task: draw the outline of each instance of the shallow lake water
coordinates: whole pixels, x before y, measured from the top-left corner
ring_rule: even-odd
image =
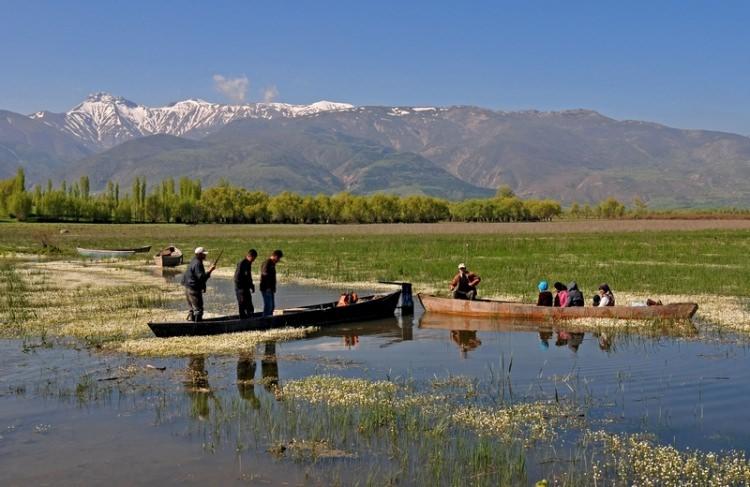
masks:
[[[247,427],[230,420],[219,429],[216,416],[228,416],[227,403],[259,415],[274,403],[273,385],[315,373],[378,379],[407,379],[426,388],[435,377],[465,376],[496,385],[495,398],[507,403],[566,397],[586,406],[589,419],[612,432],[649,432],[680,448],[750,450],[750,424],[747,420],[747,400],[750,396],[750,351],[744,338],[703,330],[690,337],[646,337],[635,334],[604,334],[528,326],[514,328],[507,324],[423,314],[419,308],[415,315],[325,329],[307,339],[262,346],[234,357],[136,358],[58,344],[51,348],[10,340],[0,340],[0,485],[90,484],[183,483],[290,485],[325,484],[330,477],[318,477],[320,470],[337,470],[336,477],[345,485],[361,481],[368,460],[336,459],[314,465],[268,454],[269,440],[261,432],[252,445],[240,445],[231,431]],[[338,290],[306,286],[282,285],[277,298],[277,307],[294,306],[335,299]],[[206,297],[206,309],[219,313],[234,312],[230,280],[214,279]]]

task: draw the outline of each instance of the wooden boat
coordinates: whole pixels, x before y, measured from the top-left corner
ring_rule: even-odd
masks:
[[[178,248],[174,246],[169,246],[171,247],[167,247],[154,256],[154,261],[156,266],[161,267],[174,267],[183,264],[183,255],[182,251]]]
[[[209,318],[199,322],[184,321],[178,322],[151,322],[147,324],[157,337],[192,336],[239,332],[284,327],[320,326],[380,319],[392,316],[399,301],[401,290],[393,293],[360,297],[357,303],[346,306],[337,306],[337,301],[307,306],[277,310],[273,316],[263,317],[261,312],[253,314],[250,318],[240,319],[238,315]]]
[[[120,258],[129,256],[135,253],[140,253],[149,252],[152,246],[145,246],[143,247],[124,249],[90,249],[78,247],[76,249],[81,256],[93,258]]]
[[[696,303],[677,303],[653,306],[569,307],[564,308],[554,307],[545,307],[522,303],[487,300],[462,300],[439,297],[420,293],[418,297],[426,311],[431,312],[472,317],[478,317],[512,319],[537,322],[554,321],[579,318],[600,318],[640,320],[645,319],[660,319],[671,320],[688,319],[692,317],[698,308]]]

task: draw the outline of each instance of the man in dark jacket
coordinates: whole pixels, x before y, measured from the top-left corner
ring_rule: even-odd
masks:
[[[235,291],[239,309],[239,315],[241,319],[250,317],[254,312],[251,293],[255,292],[255,288],[252,277],[252,264],[257,257],[257,251],[254,249],[250,249],[245,257],[237,265],[234,277]]]
[[[261,265],[260,289],[264,302],[263,316],[268,316],[272,315],[275,307],[275,294],[277,285],[276,274],[276,264],[280,261],[284,253],[280,250],[274,250],[270,257]]]
[[[584,306],[584,299],[583,295],[576,285],[578,284],[574,281],[568,285],[568,295],[567,302],[565,306],[568,307]]]
[[[202,321],[203,311],[203,293],[206,289],[206,283],[215,269],[215,265],[213,265],[206,271],[203,263],[207,253],[203,247],[197,247],[194,252],[195,254],[182,278],[182,284],[185,288],[186,296],[190,311],[189,311],[187,321]]]
[[[461,263],[458,267],[458,272],[450,283],[450,290],[454,299],[459,299],[472,300],[476,299],[477,293],[477,285],[481,282],[481,278],[477,275],[468,271],[465,264]]]

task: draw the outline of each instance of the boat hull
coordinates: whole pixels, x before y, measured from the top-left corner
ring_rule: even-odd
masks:
[[[77,248],[77,252],[82,256],[96,259],[109,258],[122,258],[126,257],[131,256],[135,254],[135,250],[109,250],[93,249]]]
[[[316,305],[280,310],[278,315],[263,317],[261,313],[257,313],[246,319],[241,319],[237,316],[228,316],[206,319],[200,322],[183,321],[179,322],[151,322],[147,324],[156,336],[163,338],[179,336],[201,336],[285,327],[322,326],[381,319],[393,316],[401,294],[400,291],[391,294],[370,296],[361,298],[359,303],[347,306],[336,306],[336,302],[325,303]]]
[[[121,258],[130,256],[136,253],[150,252],[151,246],[144,246],[144,247],[125,249],[90,249],[77,247],[76,249],[79,254],[84,257],[95,258]]]
[[[175,267],[179,265],[183,264],[183,256],[182,252],[177,248],[176,251],[169,255],[160,255],[158,254],[154,256],[154,261],[156,266],[161,267]]]
[[[657,306],[621,306],[599,307],[545,307],[528,304],[487,300],[477,300],[471,301],[446,298],[423,294],[418,294],[418,298],[426,311],[460,316],[511,319],[529,322],[544,322],[583,318],[599,318],[639,320],[648,319],[666,319],[671,320],[690,319],[698,309],[698,305],[694,303],[676,303]]]

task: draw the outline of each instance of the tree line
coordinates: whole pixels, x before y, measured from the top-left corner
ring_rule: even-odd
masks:
[[[632,210],[612,197],[592,206],[573,204],[569,210],[563,211],[561,204],[555,200],[521,199],[507,186],[500,188],[494,198],[472,199],[454,202],[427,196],[399,196],[387,194],[359,195],[344,192],[333,195],[304,195],[288,192],[273,195],[260,191],[251,191],[223,181],[212,187],[204,189],[200,180],[183,177],[176,180],[169,178],[149,187],[145,177],[137,177],[128,190],[121,190],[118,183],[108,182],[104,191],[92,194],[88,177],[84,176],[73,182],[62,181],[57,187],[50,182],[27,189],[23,170],[19,169],[15,177],[0,181],[0,215],[20,220],[131,223],[388,223],[424,223],[444,221],[479,222],[504,222],[547,221],[563,216],[575,218],[616,218],[646,216],[646,204],[637,199]]]

